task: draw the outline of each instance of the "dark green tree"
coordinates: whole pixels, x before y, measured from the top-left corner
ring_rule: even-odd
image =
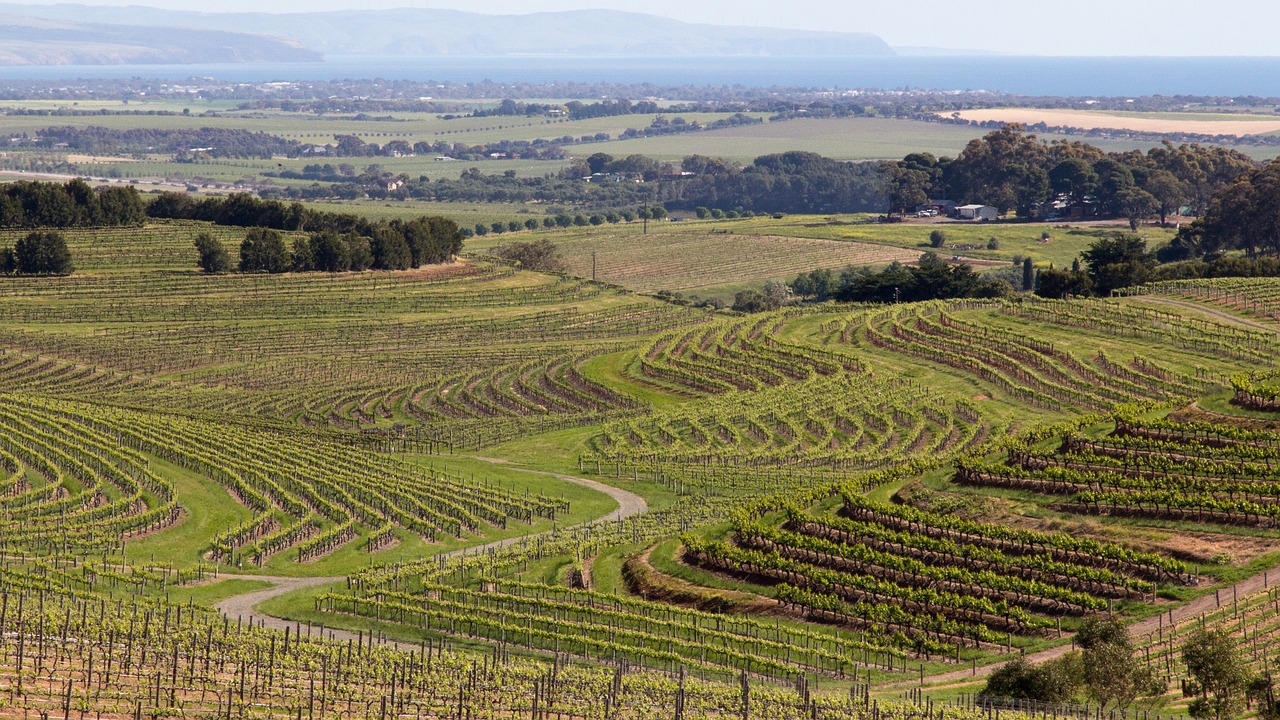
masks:
[[[1088,266],[1087,272],[1092,283],[1094,292],[1103,296],[1110,295],[1112,290],[1144,283],[1155,264],[1155,257],[1147,252],[1146,241],[1139,236],[1126,234],[1098,239],[1081,254]]]
[[[1092,295],[1093,291],[1093,286],[1089,276],[1083,272],[1062,270],[1050,268],[1039,270],[1036,274],[1035,294],[1040,297],[1055,299],[1064,299],[1071,296],[1080,297]]]
[[[1083,683],[1083,668],[1079,652],[1067,654],[1037,666],[1021,655],[999,667],[992,673],[981,695],[996,698],[1026,699],[1058,703],[1071,701]]]
[[[230,272],[232,268],[231,259],[222,243],[208,232],[199,232],[194,243],[198,253],[198,264],[205,273],[216,274]]]
[[[351,269],[351,254],[348,242],[336,233],[331,231],[326,231],[314,234],[309,239],[310,252],[313,269],[322,272],[343,272]]]
[[[240,246],[240,269],[244,272],[256,272],[279,273],[287,272],[291,266],[292,258],[285,244],[283,234],[276,230],[265,228],[250,228]]]
[[[32,275],[70,275],[74,270],[71,254],[65,239],[61,233],[54,231],[35,231],[17,241],[13,249],[16,270],[19,274]]]
[[[412,266],[413,258],[410,248],[403,235],[397,229],[387,225],[379,225],[374,228],[370,243],[370,248],[373,259],[373,268],[383,270],[403,270]],[[478,231],[484,225],[477,225],[477,234],[482,234]]]
[[[1035,269],[1031,257],[1023,258],[1022,265],[1022,289],[1025,293],[1035,290]]]

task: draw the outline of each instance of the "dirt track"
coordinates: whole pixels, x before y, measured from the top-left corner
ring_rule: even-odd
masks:
[[[240,575],[225,575],[275,583],[272,587],[233,596],[215,604],[215,608],[229,618],[247,621],[252,617],[254,624],[282,631],[288,628],[298,629],[305,626],[256,611],[255,606],[274,598],[301,589],[343,583],[346,577],[287,577]],[[583,524],[614,521],[643,513],[648,509],[647,501],[631,492],[589,479],[541,471],[519,470],[524,472],[552,477],[586,487],[608,495],[618,503],[618,508],[604,517]],[[517,543],[529,536],[517,536],[496,541],[479,546],[452,551],[445,554],[446,558],[479,553]],[[322,632],[327,636],[340,641],[357,639],[357,634],[339,630],[313,628],[313,632]]]
[[[1220,590],[1215,594],[1208,594],[1184,605],[1167,610],[1161,615],[1150,617],[1129,626],[1130,635],[1136,637],[1158,631],[1162,624],[1167,625],[1218,608],[1219,595],[1225,605],[1235,594],[1241,598],[1269,587],[1271,574],[1275,574],[1280,582],[1280,573],[1263,572],[1245,579],[1232,586]],[[923,684],[929,686],[960,682],[988,676],[1003,663],[997,662],[978,667],[975,672],[972,668],[952,671],[924,678]],[[1059,657],[1072,649],[1069,643],[1027,655],[1028,660],[1038,663]],[[916,686],[921,684],[918,680],[895,683],[884,688]]]

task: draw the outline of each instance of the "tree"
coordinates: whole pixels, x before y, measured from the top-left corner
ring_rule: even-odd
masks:
[[[394,228],[389,226],[376,226],[370,240],[370,248],[373,259],[373,267],[382,270],[403,270],[412,266],[413,258],[410,248],[403,235]],[[484,225],[477,225],[477,234],[483,234],[478,230]]]
[[[309,239],[312,264],[315,270],[322,272],[343,272],[351,269],[351,252],[348,242],[332,231],[327,231],[314,234]]]
[[[1204,720],[1229,720],[1239,715],[1245,704],[1247,690],[1252,680],[1247,663],[1240,654],[1231,636],[1223,629],[1198,629],[1181,647],[1183,661],[1192,678],[1188,691],[1199,696],[1189,705],[1189,715]]]
[[[287,272],[290,268],[292,258],[284,242],[284,237],[279,231],[265,228],[250,228],[240,248],[240,269],[244,272],[256,272],[279,273]]]
[[[1070,296],[1087,296],[1093,293],[1093,284],[1088,275],[1080,271],[1070,271],[1047,268],[1036,273],[1035,288],[1035,294],[1040,297],[1055,299],[1064,299]]]
[[[901,163],[883,163],[881,167],[885,178],[885,193],[888,199],[888,212],[906,213],[910,209],[927,203],[933,180],[927,171],[910,168]]]
[[[1029,292],[1035,289],[1035,269],[1031,257],[1023,258],[1022,267],[1022,291]]]
[[[1123,623],[1114,616],[1095,615],[1086,619],[1076,637],[1076,644],[1082,648],[1083,680],[1090,694],[1103,708],[1112,707],[1123,712],[1138,696],[1151,694],[1154,684],[1151,674],[1140,661]]]
[[[510,261],[518,262],[523,269],[547,272],[563,272],[566,267],[557,246],[545,237],[535,241],[527,242],[515,242],[499,246],[493,250],[495,255]]]
[[[1155,198],[1159,206],[1160,223],[1164,227],[1168,215],[1176,210],[1190,198],[1189,185],[1167,170],[1157,169],[1148,173],[1146,180],[1143,184],[1143,188]]]
[[[1112,290],[1145,282],[1155,264],[1155,258],[1146,251],[1146,241],[1135,235],[1117,235],[1096,240],[1081,254],[1088,266],[1088,274],[1096,293],[1105,296],[1110,294]]]
[[[345,237],[350,264],[350,271],[364,271],[371,267],[374,259],[372,253],[369,239],[355,234],[351,234]]]
[[[11,247],[0,248],[0,274],[9,275],[17,272],[17,264],[16,255]]]
[[[1068,201],[1074,205],[1081,205],[1095,190],[1098,178],[1091,164],[1083,158],[1076,157],[1063,160],[1050,171],[1049,175],[1052,191],[1067,196]]]
[[[929,238],[929,243],[932,248],[942,248],[946,245],[947,237],[946,232],[938,228],[931,231]]]
[[[291,258],[291,267],[294,272],[309,272],[315,270],[315,265],[311,242],[309,238],[296,238],[293,243]]]
[[[1079,652],[1067,654],[1036,666],[1022,656],[1016,657],[995,670],[991,675],[981,695],[995,698],[1032,699],[1044,702],[1066,702],[1073,698],[1083,681],[1083,670]]]
[[[17,241],[13,249],[16,270],[19,274],[32,275],[70,275],[74,270],[71,255],[64,237],[56,231],[36,231]]]
[[[1141,221],[1146,219],[1158,213],[1161,206],[1159,201],[1150,193],[1138,187],[1128,187],[1121,190],[1115,199],[1115,203],[1121,214],[1129,221],[1131,230],[1136,232]]]
[[[198,264],[205,273],[216,274],[229,272],[232,268],[231,260],[222,243],[207,232],[199,232],[194,243],[198,253]]]

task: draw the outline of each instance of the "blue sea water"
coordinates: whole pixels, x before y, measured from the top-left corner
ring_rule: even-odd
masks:
[[[740,85],[748,87],[792,86],[840,89],[875,88],[880,89],[985,90],[1034,95],[1083,96],[1202,95],[1280,97],[1280,57],[1023,57],[999,56],[936,57],[809,58],[717,57],[713,58],[529,57],[494,56],[405,58],[337,56],[320,63],[0,67],[0,79],[34,79],[52,82],[82,78],[152,78],[172,81],[208,77],[229,81],[318,80],[382,78],[422,81],[577,82],[651,83],[658,85]]]

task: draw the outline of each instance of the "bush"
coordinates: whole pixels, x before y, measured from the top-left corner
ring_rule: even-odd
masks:
[[[930,233],[929,240],[930,246],[934,248],[941,248],[945,246],[947,239],[946,233],[940,229],[935,229]]]

